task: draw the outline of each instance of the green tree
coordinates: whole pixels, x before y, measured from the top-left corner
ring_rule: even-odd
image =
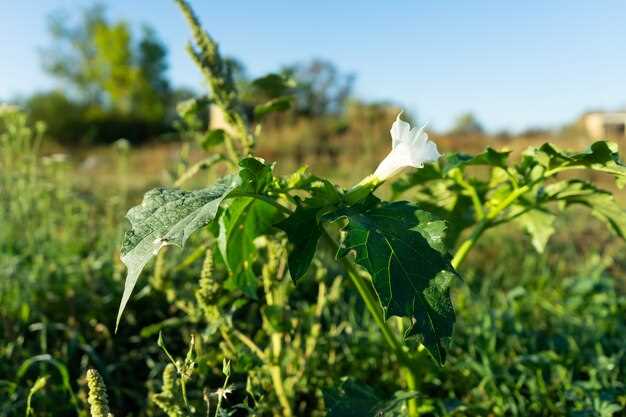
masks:
[[[470,113],[464,113],[457,118],[449,134],[460,135],[484,134],[484,129],[482,125],[478,120],[474,114]]]
[[[293,91],[295,98],[295,108],[298,114],[314,118],[343,113],[347,100],[351,95],[355,77],[351,74],[343,74],[332,62],[316,59],[306,63],[299,63],[288,66],[283,69],[283,74],[295,81],[296,85]]]
[[[86,104],[99,110],[125,115],[139,116],[148,120],[158,120],[164,117],[170,96],[170,87],[165,75],[167,68],[167,50],[159,40],[154,30],[145,26],[138,42],[134,42],[132,32],[128,23],[123,21],[111,22],[107,19],[104,8],[99,4],[84,10],[78,22],[74,24],[69,23],[65,13],[58,13],[51,17],[49,26],[54,42],[54,46],[44,51],[44,67],[50,74],[64,82],[70,88],[71,94]]]

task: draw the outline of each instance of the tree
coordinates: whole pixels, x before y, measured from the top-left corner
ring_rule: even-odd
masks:
[[[342,74],[332,62],[316,59],[308,63],[291,65],[284,68],[282,72],[286,76],[295,80],[296,84],[293,93],[295,97],[295,104],[296,110],[299,114],[313,118],[331,115],[337,115],[343,112],[347,100],[351,95],[355,77],[351,74]]]
[[[66,14],[57,13],[50,18],[50,31],[54,40],[54,47],[44,51],[44,68],[52,75],[64,82],[70,89],[71,93],[82,102],[107,112],[113,112],[123,115],[139,116],[148,120],[159,120],[164,116],[170,93],[170,87],[165,75],[167,68],[167,51],[156,35],[155,31],[148,26],[144,26],[140,40],[135,44],[128,22],[120,21],[112,23],[107,20],[104,9],[100,4],[84,10],[79,22],[74,25],[69,24]]]
[[[471,113],[465,113],[458,117],[455,122],[453,127],[450,132],[450,134],[457,135],[468,135],[475,134],[477,135],[484,134],[484,130],[481,124],[475,116]]]

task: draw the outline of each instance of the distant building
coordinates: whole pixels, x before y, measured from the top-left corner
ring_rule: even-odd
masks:
[[[584,115],[583,120],[584,126],[591,138],[596,139],[606,138],[611,139],[619,139],[626,138],[626,112],[592,112]]]

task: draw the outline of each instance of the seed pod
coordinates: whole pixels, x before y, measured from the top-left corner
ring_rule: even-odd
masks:
[[[105,385],[99,373],[94,369],[88,369],[86,376],[89,391],[88,398],[88,402],[90,405],[90,411],[91,417],[113,417],[110,411],[108,403],[108,398]]]

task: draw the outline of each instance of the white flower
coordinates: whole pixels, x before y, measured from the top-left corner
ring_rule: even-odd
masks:
[[[436,161],[441,156],[435,143],[428,140],[428,136],[424,131],[425,126],[418,129],[417,127],[411,128],[410,124],[400,119],[401,113],[397,117],[391,128],[390,132],[392,139],[392,150],[379,165],[373,175],[377,179],[382,182],[398,173],[404,168],[409,167],[422,168],[424,163]]]

